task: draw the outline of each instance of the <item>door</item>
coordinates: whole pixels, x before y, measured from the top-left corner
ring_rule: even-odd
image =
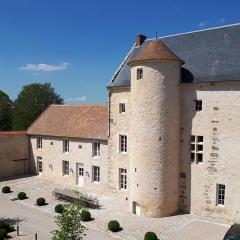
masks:
[[[43,166],[42,157],[37,157],[37,170],[39,175],[42,175],[43,170]]]
[[[133,202],[133,213],[139,216],[140,216],[140,210],[141,212],[140,205],[140,204],[136,202]]]
[[[83,186],[84,184],[84,165],[83,164],[79,164],[77,165],[78,179],[78,184],[79,186]]]

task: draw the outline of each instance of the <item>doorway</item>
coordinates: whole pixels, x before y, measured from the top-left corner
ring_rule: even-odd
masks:
[[[77,166],[77,184],[82,187],[83,185],[84,187],[84,164],[80,163],[78,163]]]
[[[43,164],[42,157],[39,157],[38,155],[37,160],[37,171],[39,175],[42,175],[43,171]]]
[[[139,217],[141,213],[141,211],[140,204],[136,202],[133,202],[133,209],[132,209],[134,214],[138,215]]]

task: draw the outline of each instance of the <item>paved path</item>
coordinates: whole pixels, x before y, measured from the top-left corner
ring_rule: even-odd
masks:
[[[50,240],[51,236],[50,232],[56,228],[56,224],[55,224],[53,215],[49,213],[41,211],[31,207],[26,206],[20,203],[12,201],[5,197],[0,196],[0,218],[5,218],[12,219],[14,223],[15,221],[19,224],[22,235],[28,235],[28,237],[23,237],[19,239],[34,239],[34,234],[38,232],[38,240]],[[91,240],[95,239],[102,240],[112,240],[115,239],[106,234],[92,229],[88,228],[87,234],[84,238],[84,240]]]

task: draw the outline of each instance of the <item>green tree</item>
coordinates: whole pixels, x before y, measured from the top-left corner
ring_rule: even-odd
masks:
[[[13,130],[26,130],[37,118],[50,104],[63,104],[63,99],[55,91],[50,83],[41,84],[35,83],[28,85],[24,86],[22,90],[19,94],[14,102],[13,109]]]
[[[0,90],[0,131],[8,131],[12,129],[12,102],[7,94]]]
[[[53,235],[52,240],[79,240],[83,239],[83,236],[85,236],[84,232],[86,228],[81,224],[81,201],[77,201],[76,203],[68,204],[64,206],[64,210],[62,214],[61,214],[56,217],[56,221],[58,228],[58,230],[52,231]]]

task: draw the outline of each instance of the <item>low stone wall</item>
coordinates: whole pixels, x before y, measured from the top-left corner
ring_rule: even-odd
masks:
[[[0,132],[0,178],[1,178],[11,177],[30,173],[29,172],[29,143],[27,134],[23,131],[19,131],[15,132]]]

